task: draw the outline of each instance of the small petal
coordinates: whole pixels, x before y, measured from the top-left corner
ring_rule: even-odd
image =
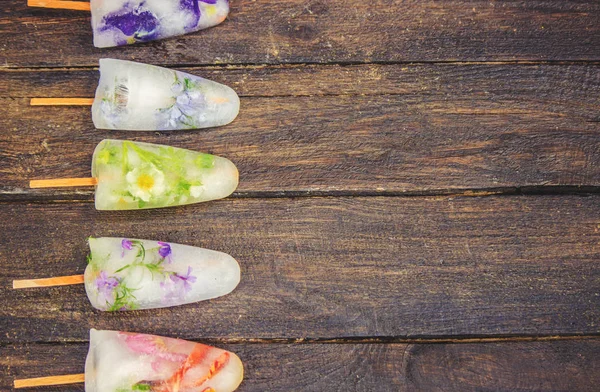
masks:
[[[163,258],[165,258],[171,254],[171,248],[169,244],[164,242],[159,242],[157,243],[161,246],[160,247],[158,251],[159,255]]]
[[[121,243],[123,249],[132,250],[133,246],[132,242],[130,240],[124,239],[123,239]]]

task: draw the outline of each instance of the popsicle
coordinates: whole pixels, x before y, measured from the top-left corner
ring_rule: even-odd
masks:
[[[106,139],[99,143],[94,152],[92,160],[92,178],[76,179],[68,179],[34,180],[29,183],[32,188],[81,186],[96,185],[95,204],[97,210],[127,210],[155,208],[184,205],[227,197],[237,188],[239,177],[237,168],[232,162],[224,158],[174,147],[138,142]]]
[[[163,130],[196,129],[226,125],[235,119],[239,111],[240,101],[235,91],[224,85],[189,74],[165,68],[133,62],[111,59],[100,59],[101,76],[92,108],[92,116],[95,127],[101,129],[140,130]]]
[[[239,113],[240,101],[235,91],[229,87],[194,75],[170,69],[135,62],[112,59],[100,59],[100,79],[95,99],[79,98],[33,98],[30,104],[34,106],[77,105],[92,105],[92,117],[95,127],[101,129],[136,130],[134,131],[196,129],[226,125],[234,120]]]
[[[85,365],[85,374],[48,377],[33,379],[14,380],[15,388],[85,382],[85,392],[141,391],[152,392],[230,392],[236,390],[243,380],[244,367],[238,356],[231,352],[202,344],[183,340],[152,335],[91,329],[90,334],[90,346]]]
[[[28,6],[37,7],[91,11],[91,21],[94,38],[94,46],[101,48],[118,46],[140,42],[144,42],[182,35],[208,28],[222,23],[226,18],[229,12],[229,0],[90,0],[90,2],[55,0],[28,0]]]
[[[158,241],[108,237],[98,238],[89,237],[88,241],[90,249],[87,266],[84,275],[13,281],[13,288],[43,287],[84,283],[87,295],[93,307],[103,311],[118,311],[159,308],[186,304],[210,299],[226,295],[233,291],[240,282],[240,266],[234,258],[225,253],[190,246]]]

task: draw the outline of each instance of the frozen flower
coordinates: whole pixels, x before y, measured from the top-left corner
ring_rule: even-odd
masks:
[[[180,8],[187,13],[186,19],[185,29],[193,29],[197,26],[201,16],[201,13],[199,4],[200,2],[212,5],[216,4],[217,0],[180,0]]]
[[[191,275],[192,269],[189,265],[188,267],[187,274],[182,275],[175,273],[170,277],[173,282],[177,285],[181,285],[184,295],[192,289],[192,283],[196,282],[197,278],[195,276]]]
[[[197,87],[197,82],[189,78],[184,78],[183,80],[177,79],[171,87],[173,95],[173,103],[171,107],[160,109],[157,114],[159,122],[163,128],[170,129],[177,129],[183,126],[190,128],[199,127],[203,119],[201,113],[202,109],[206,105],[205,98],[201,90]]]
[[[198,106],[204,102],[202,94],[198,91],[193,90],[193,91],[188,90],[181,94],[176,97],[176,105],[182,113],[190,116],[194,114],[194,112],[198,110]]]
[[[218,0],[180,0],[180,4],[179,9],[184,12],[185,29],[192,31],[197,28],[200,21],[202,14],[204,10],[209,17],[217,11],[217,8],[213,6],[217,4]]]
[[[118,122],[119,114],[114,106],[110,101],[105,98],[103,98],[100,104],[100,110],[102,114],[102,118],[109,124],[113,127]]]
[[[159,284],[164,293],[163,300],[164,304],[169,305],[176,305],[180,301],[181,293],[177,289],[177,287],[174,282],[168,280]]]
[[[168,123],[171,127],[176,128],[178,124],[178,123],[183,122],[187,121],[186,120],[185,114],[180,110],[178,106],[174,105],[171,109],[169,113]]]
[[[131,350],[137,353],[148,354],[154,354],[158,351],[157,343],[161,343],[158,337],[148,335],[125,333],[121,333],[121,336],[124,337],[127,347]]]
[[[152,362],[152,368],[157,372],[164,368],[164,360],[179,363],[183,363],[187,357],[186,354],[171,352],[168,348],[163,338],[156,336],[119,332],[119,336],[124,339],[127,347],[133,352],[152,356],[156,358]],[[141,391],[146,389],[135,389]]]
[[[127,239],[123,239],[121,243],[122,248],[122,252],[121,257],[124,257],[125,251],[126,250],[132,250],[133,246],[132,241],[131,241]]]
[[[168,256],[169,262],[171,262],[171,255],[172,251],[170,246],[168,243],[162,242],[158,242],[159,247],[158,254],[163,258],[167,258]]]
[[[184,83],[180,80],[176,78],[176,82],[172,85],[171,90],[175,97],[182,93],[185,89]]]
[[[137,41],[148,41],[158,38],[159,30],[159,21],[156,15],[144,7],[143,3],[136,7],[131,7],[128,3],[126,8],[111,14],[106,15],[102,21],[101,31],[116,29],[120,30],[125,36],[130,37]]]
[[[195,198],[199,198],[202,193],[204,188],[203,186],[191,186],[190,189],[190,195]]]
[[[119,282],[117,278],[113,277],[108,277],[105,271],[101,271],[98,278],[95,280],[95,284],[98,290],[98,292],[106,298],[112,298],[113,290],[118,286]]]
[[[132,241],[127,239],[123,239],[121,243],[123,249],[132,250],[133,246],[133,245]]]
[[[165,182],[165,177],[162,171],[158,170],[154,165],[149,164],[141,167],[138,167],[127,173],[126,178],[128,185],[128,190],[132,196],[146,202],[150,202],[151,198],[160,196],[166,191]]]

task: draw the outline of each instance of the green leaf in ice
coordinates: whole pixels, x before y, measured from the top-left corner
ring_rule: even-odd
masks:
[[[202,169],[206,169],[214,167],[214,156],[209,154],[205,154],[199,153],[198,157],[196,158],[194,162],[198,168]]]

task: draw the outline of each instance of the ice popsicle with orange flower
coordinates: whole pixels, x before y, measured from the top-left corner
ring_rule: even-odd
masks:
[[[92,160],[92,178],[68,179],[34,180],[29,183],[31,188],[86,186],[96,186],[95,205],[98,210],[129,210],[177,206],[219,199],[229,196],[237,187],[239,179],[238,170],[232,162],[225,158],[174,147],[138,142],[106,139],[99,143],[95,150]]]
[[[48,377],[33,379],[14,380],[15,388],[85,382],[85,392],[139,391],[154,392],[233,392],[242,383],[244,370],[242,362],[234,353],[199,343],[153,335],[91,329],[90,334],[90,345],[85,366],[85,374]]]

